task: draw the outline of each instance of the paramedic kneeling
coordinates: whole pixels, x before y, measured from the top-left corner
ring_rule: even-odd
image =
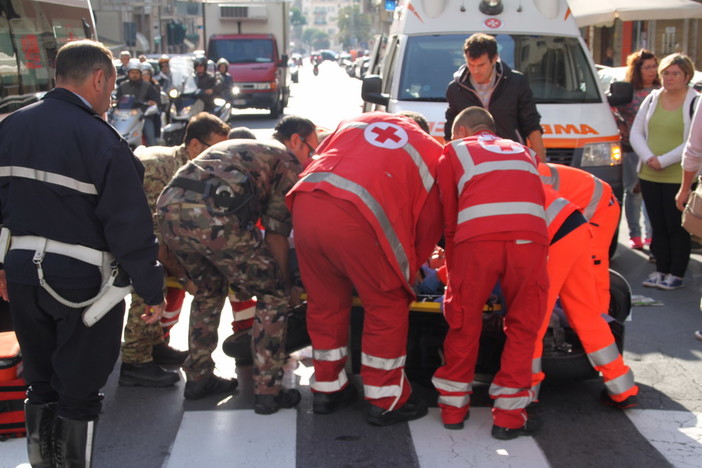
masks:
[[[544,316],[548,282],[546,267],[548,244],[544,207],[544,194],[534,158],[527,148],[518,143],[495,136],[494,121],[488,111],[478,107],[469,107],[460,113],[454,122],[452,131],[456,139],[447,145],[439,162],[438,179],[444,209],[446,252],[448,280],[444,303],[444,312],[449,328],[444,344],[445,364],[436,371],[432,380],[440,395],[438,400],[444,425],[448,429],[461,429],[469,414],[469,405],[482,325],[482,309],[498,280],[503,290],[508,312],[505,316],[506,341],[501,359],[501,366],[490,387],[489,394],[494,399],[492,436],[503,441],[533,432],[533,423],[528,425],[526,407],[532,400],[531,367],[536,337]]]
[[[90,467],[94,426],[101,409],[100,389],[107,381],[119,354],[124,304],[117,295],[116,306],[103,308],[105,315],[89,328],[83,320],[84,303],[95,297],[114,260],[129,277],[135,290],[149,306],[144,317],[147,322],[156,322],[163,310],[163,270],[156,260],[158,249],[153,231],[152,219],[142,185],[143,169],[119,134],[101,118],[108,108],[116,76],[110,51],[98,42],[84,40],[67,43],[59,51],[56,58],[56,87],[39,102],[14,113],[0,123],[0,209],[5,233],[11,232],[12,238],[3,266],[15,328],[24,359],[24,375],[29,387],[25,406],[29,462],[34,467]]]

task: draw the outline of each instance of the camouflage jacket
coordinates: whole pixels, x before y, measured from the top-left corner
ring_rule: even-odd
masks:
[[[233,193],[241,193],[248,176],[253,184],[256,200],[256,213],[266,231],[288,236],[292,228],[291,215],[285,203],[285,195],[297,181],[302,166],[295,157],[279,142],[272,140],[267,142],[248,140],[227,140],[211,147],[189,162],[176,173],[175,177],[208,182],[218,185],[224,184],[232,188]],[[175,203],[207,204],[202,193],[177,187],[168,187],[158,201],[158,206],[162,207]]]

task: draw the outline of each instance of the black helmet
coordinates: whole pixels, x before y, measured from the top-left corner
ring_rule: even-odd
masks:
[[[198,56],[194,61],[194,66],[195,68],[200,65],[205,65],[203,66],[207,67],[208,60],[207,57],[203,56]]]

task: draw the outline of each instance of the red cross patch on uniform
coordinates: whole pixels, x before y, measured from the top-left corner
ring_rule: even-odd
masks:
[[[404,147],[407,143],[409,138],[407,132],[401,127],[392,123],[382,122],[375,122],[368,125],[364,131],[364,137],[371,145],[388,149],[398,149]]]

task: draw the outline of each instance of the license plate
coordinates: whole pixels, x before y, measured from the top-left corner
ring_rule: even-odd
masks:
[[[233,105],[244,105],[248,102],[244,99],[234,99],[233,101]]]

